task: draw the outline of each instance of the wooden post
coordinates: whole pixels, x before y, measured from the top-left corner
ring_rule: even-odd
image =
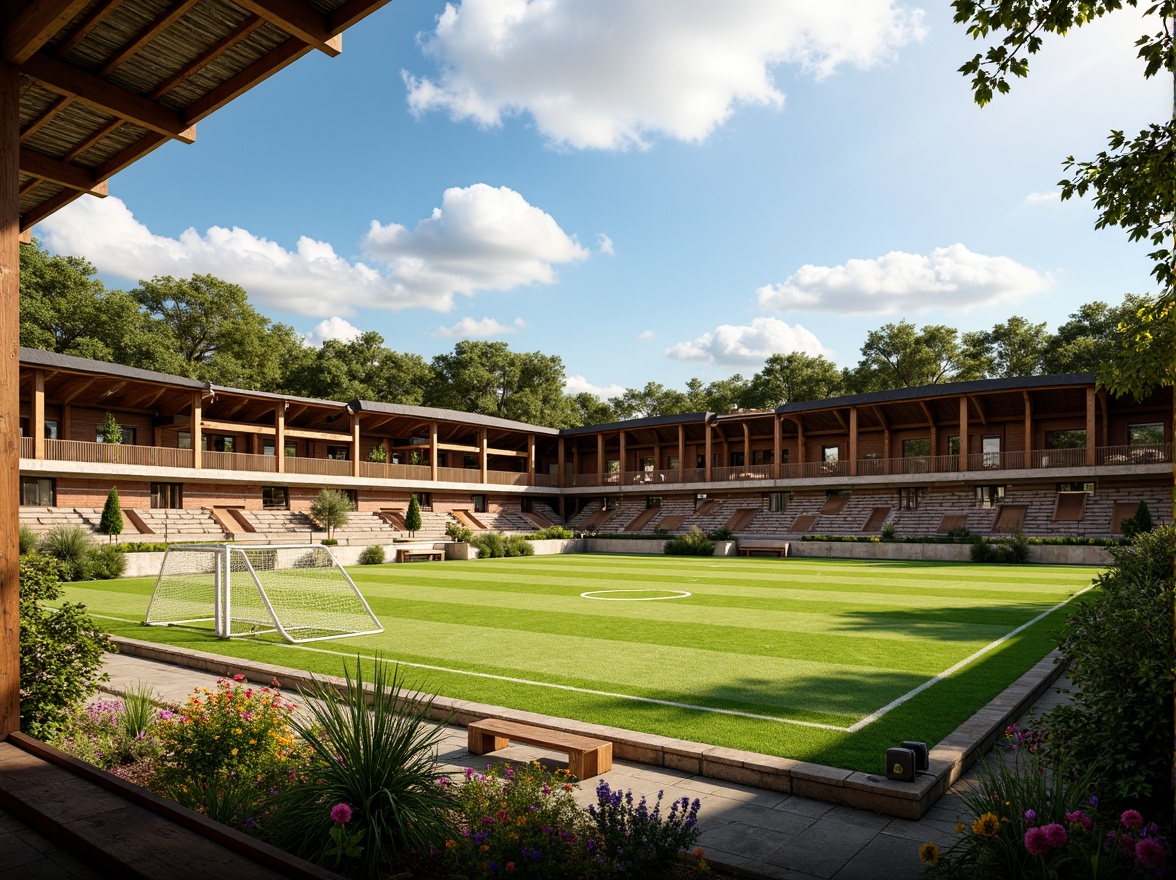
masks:
[[[1095,467],[1096,457],[1096,447],[1095,390],[1094,385],[1086,386],[1086,452],[1085,463],[1087,467]]]
[[[438,425],[435,421],[430,423],[430,480],[435,483],[438,479],[438,464],[439,460],[438,439]]]
[[[804,464],[806,459],[805,452],[805,445],[806,447],[804,432],[803,421],[800,416],[796,416],[795,420],[798,432],[798,464]]]
[[[287,405],[284,401],[275,408],[275,460],[276,473],[285,473],[285,414]]]
[[[61,407],[61,420],[59,432],[59,439],[66,440],[72,439],[72,405],[69,403],[63,403]]]
[[[620,461],[618,479],[618,486],[623,484],[625,478],[626,466],[626,432],[622,429],[619,433],[619,457]]]
[[[191,438],[193,457],[193,467],[198,470],[202,468],[202,391],[194,391],[192,401]]]
[[[684,423],[679,423],[678,428],[678,482],[685,482],[684,473],[686,465],[685,456],[685,427]]]
[[[858,442],[858,411],[856,406],[850,407],[849,418],[849,431],[848,452],[850,461],[849,464],[849,476],[857,476]]]
[[[711,424],[708,420],[705,424],[705,446],[704,469],[704,480],[709,483],[712,479],[712,428]]]
[[[566,484],[565,474],[566,468],[566,451],[564,438],[561,436],[557,438],[557,487],[564,488]]]
[[[45,376],[43,370],[34,370],[34,377],[31,428],[34,445],[34,458],[41,461],[45,456]]]
[[[744,468],[747,469],[752,465],[751,457],[750,432],[748,421],[742,422],[743,434]]]
[[[535,435],[532,433],[528,435],[528,486],[535,486],[535,460],[536,450]]]
[[[1101,409],[1102,415],[1102,420],[1099,432],[1099,445],[1105,447],[1109,445],[1109,422],[1110,418],[1108,402],[1108,395],[1105,389],[1098,389],[1097,394],[1097,399]]]
[[[1024,411],[1024,422],[1023,461],[1022,468],[1030,468],[1030,455],[1033,449],[1032,407],[1031,396],[1028,391],[1023,391]]]
[[[604,438],[602,432],[597,432],[597,459],[598,485],[604,486],[605,465],[604,456]]]
[[[356,477],[360,477],[360,453],[361,447],[359,414],[354,412],[351,416],[351,431],[352,435],[351,444],[352,472],[352,476]]]
[[[782,417],[773,414],[773,478],[777,480],[781,478],[782,455]]]
[[[20,74],[17,66],[0,60],[0,475],[0,639],[0,739],[19,729],[20,706],[19,599],[19,466],[20,452],[19,409],[19,230]]]
[[[480,481],[484,486],[488,481],[488,431],[485,427],[480,430]]]
[[[959,417],[960,471],[965,472],[969,470],[968,431],[968,402],[966,396],[961,396],[959,402]]]

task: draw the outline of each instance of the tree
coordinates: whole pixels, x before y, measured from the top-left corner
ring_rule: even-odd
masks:
[[[841,372],[836,365],[820,355],[812,356],[799,351],[785,354],[773,354],[766,361],[763,368],[751,378],[744,400],[749,409],[771,409],[790,402],[818,400],[838,395],[843,392],[843,381]]]
[[[424,359],[416,354],[395,352],[385,346],[381,334],[369,331],[350,341],[327,340],[317,349],[308,349],[301,364],[286,373],[284,390],[304,396],[338,400],[360,399],[411,405],[420,405],[433,373]]]
[[[111,444],[121,444],[123,441],[123,434],[121,426],[119,425],[115,416],[111,412],[106,412],[103,419],[97,428],[97,432],[101,439],[101,442]]]
[[[618,417],[610,404],[591,393],[585,391],[570,396],[570,404],[577,414],[577,426],[599,425],[617,421]]]
[[[1136,297],[1128,296],[1122,306],[1114,307],[1100,301],[1085,304],[1069,315],[1069,320],[1059,326],[1056,333],[1047,340],[1042,356],[1043,369],[1047,374],[1094,373],[1112,358],[1120,345],[1117,332],[1118,325],[1138,306]]]
[[[635,419],[678,414],[690,411],[690,404],[686,395],[655,382],[649,382],[642,388],[628,388],[620,395],[609,399],[608,403],[618,420]]]
[[[420,506],[416,494],[411,494],[408,509],[405,516],[405,525],[411,536],[421,529],[422,522]]]
[[[857,367],[847,378],[853,390],[859,392],[876,391],[941,383],[955,378],[962,353],[955,329],[944,325],[927,325],[919,330],[911,322],[901,321],[869,332],[861,350],[862,358]]]
[[[100,520],[98,530],[102,533],[107,534],[112,543],[114,538],[122,533],[124,526],[124,521],[121,510],[118,492],[116,487],[112,487],[108,494]]]
[[[961,364],[966,372],[974,374],[976,378],[1000,377],[1004,378],[1036,375],[1040,373],[1045,349],[1050,339],[1045,323],[1033,324],[1018,316],[1012,316],[1004,322],[996,325],[990,331],[979,331],[962,334]]]
[[[334,530],[346,526],[349,520],[349,514],[355,510],[350,498],[341,491],[330,489],[324,489],[315,497],[310,506],[310,516],[327,531],[327,541],[332,540]]]

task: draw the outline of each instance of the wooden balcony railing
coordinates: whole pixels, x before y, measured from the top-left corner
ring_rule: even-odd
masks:
[[[479,468],[464,468],[438,467],[438,480],[446,482],[481,483],[481,473]]]
[[[712,468],[712,480],[717,482],[728,481],[748,481],[768,479],[773,477],[773,465],[762,465],[736,466]]]
[[[134,445],[45,439],[45,460],[93,464],[120,464],[144,467],[161,467],[192,468],[194,464],[192,450],[166,447],[138,446]],[[22,456],[25,451],[22,442]],[[32,457],[31,449],[28,457]]]
[[[285,469],[289,473],[323,476],[350,476],[352,472],[352,462],[345,460],[336,460],[287,456],[285,460]]]
[[[207,469],[276,473],[276,457],[256,454],[209,451],[202,451],[202,468]],[[286,458],[288,470],[291,458]]]
[[[360,477],[380,479],[394,479],[416,481],[429,481],[431,477],[431,466],[360,461]]]
[[[1096,452],[1096,464],[1100,466],[1169,463],[1173,462],[1172,451],[1172,443],[1129,446],[1100,447]]]
[[[23,458],[34,458],[35,454],[35,445],[34,438],[21,436],[20,441],[20,456]]]

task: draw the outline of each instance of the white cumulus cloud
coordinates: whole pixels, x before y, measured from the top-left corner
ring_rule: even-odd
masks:
[[[1061,198],[1061,191],[1053,191],[1051,192],[1033,192],[1028,194],[1025,199],[1025,203],[1029,205],[1034,205],[1038,204],[1060,202]]]
[[[804,265],[782,283],[758,288],[757,299],[761,308],[777,311],[818,311],[858,314],[921,311],[942,307],[965,308],[1017,300],[1040,292],[1052,284],[1052,278],[1007,257],[997,257],[974,253],[962,244],[956,244],[925,255],[894,251],[875,259],[853,259],[838,267]]]
[[[651,136],[660,135],[686,141],[700,141],[730,116],[737,104],[781,107],[785,97],[773,80],[773,68],[787,64],[818,78],[849,64],[863,69],[892,58],[898,48],[924,35],[921,10],[904,7],[894,0],[839,0],[835,3],[810,0],[629,0],[466,0],[447,4],[433,32],[421,38],[424,51],[440,68],[435,78],[402,71],[412,111],[445,110],[456,120],[471,120],[483,126],[498,126],[505,116],[527,113],[550,142],[577,148],[619,149],[647,146]]]
[[[731,366],[746,366],[759,365],[772,354],[798,352],[814,356],[831,354],[813,333],[800,325],[790,325],[773,317],[757,317],[748,325],[722,325],[692,341],[679,343],[666,351],[667,356],[676,360],[693,361]]]
[[[459,339],[488,338],[516,333],[528,325],[522,318],[516,318],[512,325],[506,325],[493,318],[488,317],[480,319],[476,319],[466,316],[453,325],[446,327],[439,327],[432,332],[433,337]]]
[[[175,239],[150,232],[118,198],[77,200],[39,224],[38,233],[53,252],[86,256],[101,273],[134,281],[160,275],[211,274],[246,288],[254,302],[266,309],[317,317],[355,315],[357,308],[452,310],[456,295],[471,297],[481,291],[505,291],[535,284],[553,285],[558,279],[556,266],[586,259],[590,252],[562,230],[553,218],[513,190],[481,184],[445,190],[440,206],[413,228],[374,221],[361,243],[367,262],[353,262],[337,255],[331,244],[302,236],[293,251],[242,228],[210,227],[203,235],[190,227]]]
[[[607,235],[603,233],[596,234],[598,252],[605,255],[611,256],[615,256],[615,248],[612,239]]]
[[[647,329],[638,334],[636,338],[638,342],[647,342],[652,340],[655,336],[654,331]]]
[[[609,398],[622,395],[625,390],[622,386],[615,384],[604,386],[593,385],[580,375],[566,376],[564,389],[567,394],[574,395],[585,392],[589,393],[603,400]]]
[[[362,331],[354,326],[344,319],[337,316],[333,316],[320,322],[309,332],[304,335],[307,344],[316,347],[321,346],[323,342],[329,339],[345,342],[351,341],[362,335]]]

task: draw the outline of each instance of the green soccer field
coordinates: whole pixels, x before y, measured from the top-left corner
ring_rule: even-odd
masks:
[[[1095,568],[837,560],[704,558],[574,555],[350,568],[350,573],[385,628],[384,634],[293,646],[267,639],[220,641],[208,629],[140,626],[155,580],[144,578],[70,585],[66,599],[82,602],[111,633],[339,675],[344,658],[380,656],[402,663],[410,684],[452,697],[872,772],[877,770],[882,750],[906,738],[936,743],[1046,654],[1068,611],[1065,604],[1090,585]]]

